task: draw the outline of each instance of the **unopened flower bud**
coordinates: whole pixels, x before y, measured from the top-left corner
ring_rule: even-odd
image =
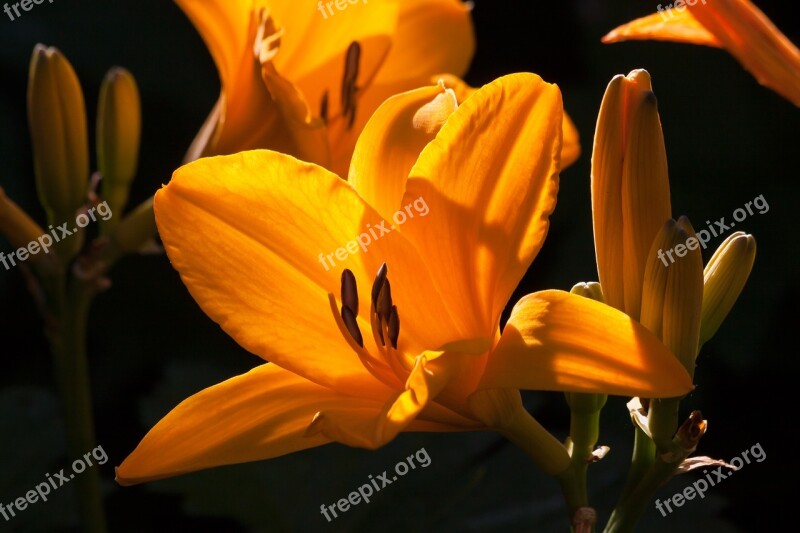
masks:
[[[701,345],[710,339],[716,332],[736,302],[750,274],[754,263],[756,251],[756,243],[753,236],[740,232],[736,232],[727,238],[719,247],[705,268],[704,273],[704,284],[700,341]]]
[[[101,87],[98,107],[97,124],[97,145],[98,169],[102,177],[102,196],[114,213],[121,214],[128,200],[128,193],[137,167],[141,128],[141,108],[139,95],[135,79],[127,70],[117,67],[108,72]],[[108,233],[122,218],[118,216],[101,222],[101,232]]]

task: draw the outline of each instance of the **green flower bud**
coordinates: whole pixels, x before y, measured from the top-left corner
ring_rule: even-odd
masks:
[[[756,251],[756,243],[753,236],[740,232],[736,232],[730,236],[720,245],[705,268],[700,339],[701,345],[709,340],[717,331],[737,300],[750,274],[754,263]]]
[[[108,72],[101,87],[97,119],[97,144],[98,168],[102,178],[101,186],[102,196],[114,213],[122,213],[128,199],[129,189],[136,171],[141,131],[141,108],[139,94],[135,80],[131,74],[123,68],[115,67]],[[121,218],[113,217],[106,221],[101,221],[101,232],[108,234]]]

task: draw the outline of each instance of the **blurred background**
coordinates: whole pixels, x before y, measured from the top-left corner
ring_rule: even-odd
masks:
[[[700,228],[763,194],[770,211],[749,217],[735,228],[756,235],[758,251],[752,276],[731,315],[701,353],[693,392],[682,407],[702,410],[710,425],[697,453],[729,460],[759,443],[766,454],[764,462],[751,464],[663,519],[653,506],[642,524],[641,531],[733,532],[762,530],[793,511],[797,471],[792,428],[799,354],[794,343],[798,289],[797,214],[800,110],[757,82],[725,51],[696,46],[646,42],[601,45],[600,37],[617,25],[656,10],[653,2],[584,0],[518,2],[477,0],[473,11],[478,46],[467,81],[476,87],[506,73],[529,70],[562,87],[566,107],[580,131],[583,150],[580,160],[562,174],[559,202],[546,244],[509,304],[528,292],[548,288],[569,289],[575,282],[596,280],[592,234],[589,171],[595,120],[604,89],[613,75],[642,67],[650,72],[659,102],[669,161],[674,216],[685,214]],[[241,349],[200,311],[164,255],[127,257],[110,272],[114,287],[97,297],[90,319],[89,353],[98,442],[111,458],[101,467],[110,531],[564,531],[564,509],[556,482],[540,474],[520,451],[493,434],[405,434],[375,453],[331,445],[269,461],[221,468],[124,490],[113,482],[114,469],[155,422],[191,393],[256,366],[261,360]],[[72,63],[84,87],[91,134],[100,82],[108,68],[120,64],[135,74],[143,101],[143,131],[140,163],[129,206],[135,206],[167,182],[219,94],[218,76],[204,45],[183,13],[169,0],[59,1],[38,5],[13,22],[0,15],[0,187],[41,223],[45,218],[36,198],[25,107],[28,62],[36,42],[58,47]],[[18,268],[0,273],[0,503],[11,501],[69,463],[43,325]],[[612,446],[611,455],[590,469],[590,496],[604,524],[625,478],[633,433],[623,398],[611,398],[604,412],[600,443]],[[76,489],[67,485],[8,522],[0,521],[0,531],[77,531]],[[430,454],[431,465],[406,475],[367,504],[358,505],[329,524],[319,511],[422,447]],[[568,428],[568,410],[561,393],[525,393],[526,404],[546,427],[562,439]],[[756,3],[795,43],[800,43],[800,19],[795,3],[761,0]],[[663,500],[691,483],[692,474],[673,480],[658,493]],[[12,248],[0,238],[0,251]]]

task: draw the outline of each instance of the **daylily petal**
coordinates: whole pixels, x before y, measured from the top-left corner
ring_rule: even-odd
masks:
[[[244,74],[249,74],[251,78],[255,78],[255,68],[248,71],[242,71],[242,66],[245,61],[252,61],[252,37],[254,28],[250,1],[212,0],[175,0],[176,4],[181,8],[201,35],[217,67],[224,90],[231,91],[233,85],[242,79]]]
[[[324,435],[304,436],[306,430],[318,410],[339,407],[353,409],[381,408],[379,402],[343,396],[306,380],[273,364],[263,364],[244,374],[227,380],[204,390],[184,400],[151,429],[138,446],[117,469],[117,481],[123,485],[132,485],[216,466],[266,459],[331,442]]]
[[[410,174],[404,204],[416,198],[424,198],[431,212],[423,219],[415,218],[400,227],[400,231],[409,235],[426,261],[444,298],[452,309],[469,309],[471,337],[491,337],[509,297],[542,245],[547,232],[549,215],[555,207],[560,159],[562,112],[560,91],[534,74],[516,74],[501,78],[483,87],[470,97],[451,115],[434,140],[426,146]]]
[[[313,118],[303,95],[294,85],[278,73],[271,63],[262,65],[262,78],[281,114],[283,135],[288,136],[296,147],[290,153],[302,160],[326,167],[330,164],[330,154],[325,123],[320,118]]]
[[[334,251],[356,235],[364,208],[361,202],[348,186],[320,167],[301,164],[292,158],[269,152],[245,152],[237,155],[202,159],[178,169],[169,185],[157,193],[155,201],[156,220],[169,257],[200,306],[246,349],[318,383],[346,388],[356,386],[375,391],[378,384],[366,371],[340,334],[330,311],[327,294],[339,292],[339,271],[328,271],[315,261],[320,252]],[[325,219],[340,221],[335,225],[326,225]]]
[[[774,25],[770,19],[749,0],[714,0],[713,2],[691,5],[683,12],[673,9],[664,13],[663,18],[659,14],[639,19],[616,29],[603,38],[603,42],[617,42],[630,39],[653,39],[700,44],[725,48],[730,53],[763,85],[772,89],[796,105],[800,106],[800,50]],[[660,24],[656,21],[657,16],[662,19]]]
[[[598,302],[561,291],[544,291],[525,296],[514,308],[499,343],[490,357],[479,389],[506,388],[602,393],[631,396],[656,397],[682,396],[693,388],[688,374],[675,357],[656,337],[637,322],[621,312]]]
[[[563,137],[561,157],[561,169],[563,170],[570,166],[577,160],[581,153],[580,136],[576,126],[565,110],[563,113],[562,130]],[[459,104],[462,103],[477,90],[467,84],[462,80],[456,76],[449,74],[440,74],[430,78],[431,83],[438,83],[442,81],[448,89],[452,89],[455,93]]]
[[[375,80],[376,84],[392,84],[404,80],[427,77],[431,72],[448,72],[461,76],[467,71],[475,50],[475,37],[470,14],[471,6],[459,0],[402,0],[398,25],[393,37],[392,48]]]
[[[672,9],[663,13],[657,13],[637,19],[614,29],[602,38],[602,42],[607,44],[631,40],[657,40],[697,44],[715,47],[722,47],[722,45],[713,34],[708,31],[688,10]]]
[[[567,113],[564,111],[563,116],[562,127],[563,137],[561,157],[561,170],[565,169],[573,164],[579,157],[581,152],[580,139],[579,133],[575,125]]]
[[[408,430],[417,417],[434,399],[445,386],[451,377],[454,369],[453,365],[437,365],[428,362],[424,354],[418,357],[406,383],[406,389],[393,397],[378,412],[362,409],[335,409],[320,412],[308,428],[307,435],[312,436],[321,434],[330,439],[347,445],[372,449],[379,448],[395,438],[399,432]]]
[[[388,220],[400,206],[406,187],[407,176],[425,145],[433,139],[436,132],[431,133],[414,126],[414,117],[421,108],[442,97],[441,107],[447,106],[445,113],[457,107],[454,95],[445,91],[440,87],[425,87],[390,97],[376,111],[368,121],[356,145],[351,162],[348,181],[365,200]]]
[[[769,19],[764,13],[748,0],[716,0],[706,6],[688,6],[693,16],[721,42],[724,47],[763,85],[772,89],[796,105],[800,107],[800,51]]]

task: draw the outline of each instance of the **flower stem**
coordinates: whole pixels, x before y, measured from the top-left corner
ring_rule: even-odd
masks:
[[[54,357],[56,375],[67,428],[69,458],[79,458],[96,447],[86,348],[87,322],[90,304],[94,291],[92,287],[74,278],[69,288],[65,289],[62,277],[55,303],[56,321],[49,337]],[[98,468],[88,468],[74,478],[77,485],[84,531],[95,533],[104,533],[106,528]]]

